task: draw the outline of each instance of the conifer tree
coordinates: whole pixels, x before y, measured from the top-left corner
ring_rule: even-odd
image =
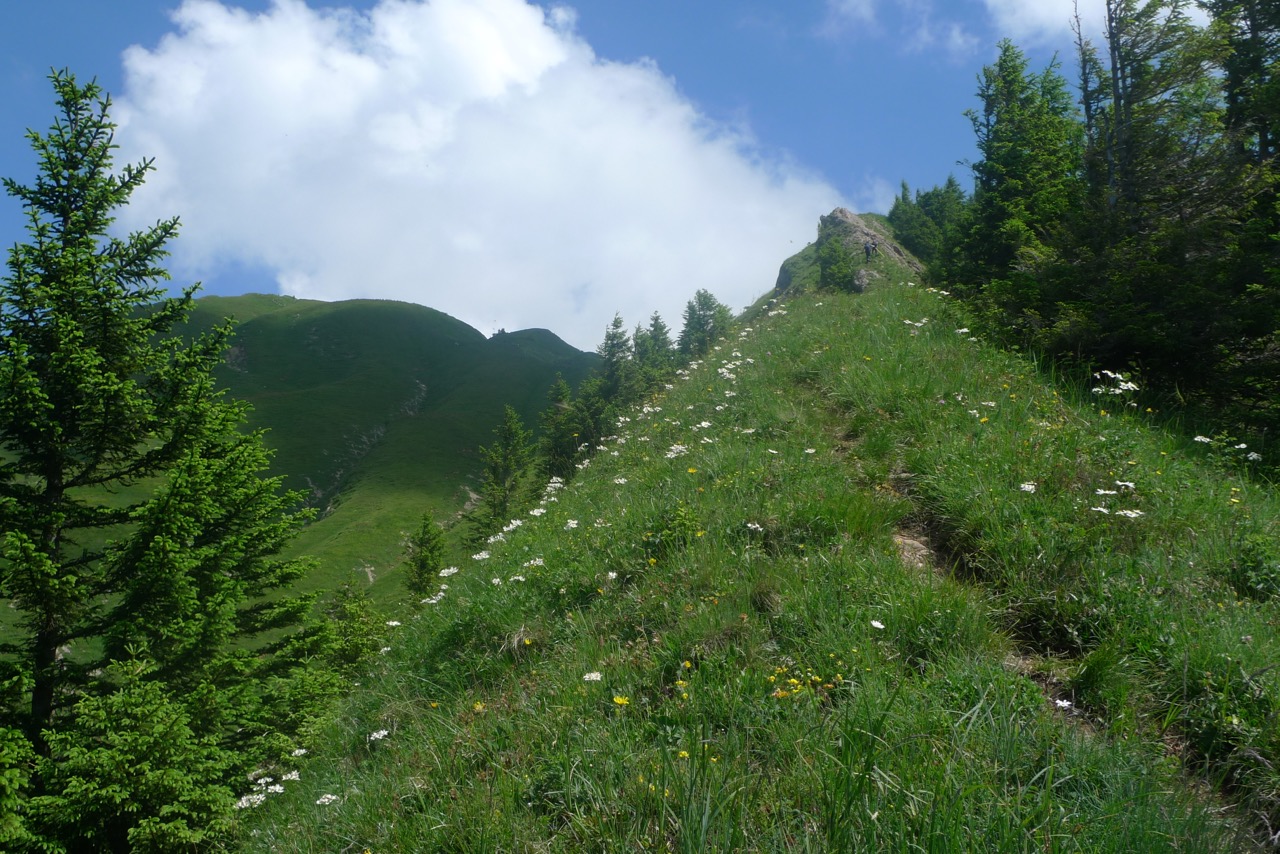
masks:
[[[1039,74],[1030,73],[1025,55],[1010,41],[1003,40],[996,63],[983,69],[978,94],[982,108],[969,111],[982,158],[974,165],[976,185],[972,203],[972,219],[965,247],[970,266],[963,271],[961,291],[980,297],[980,303],[992,317],[992,326],[1018,328],[1033,320],[1043,309],[1037,270],[1053,260],[1054,235],[1079,194],[1079,132],[1065,82],[1053,65]]]
[[[198,789],[210,767],[234,769],[254,760],[252,741],[272,728],[260,680],[287,667],[277,654],[289,639],[249,651],[253,637],[295,625],[309,603],[291,597],[257,598],[298,578],[306,565],[274,557],[303,519],[288,512],[298,497],[281,491],[279,480],[262,476],[270,460],[259,435],[242,431],[246,408],[216,389],[211,375],[228,345],[229,323],[188,341],[178,334],[198,286],[167,298],[161,261],[179,226],[176,217],[123,237],[109,233],[114,217],[153,168],[150,159],[112,173],[114,126],[109,117],[109,100],[95,83],[80,85],[67,71],[51,74],[59,112],[48,134],[28,132],[40,169],[31,187],[6,179],[3,187],[24,206],[29,241],[10,248],[0,292],[0,592],[17,614],[19,639],[0,648],[0,682],[28,686],[3,712],[23,733],[41,760],[33,791],[73,811],[74,802],[58,802],[57,785],[100,765],[89,755],[103,739],[76,747],[84,760],[70,777],[55,766],[79,731],[78,714],[122,689],[111,661],[145,663],[133,680],[161,685],[200,750],[166,757]],[[114,799],[128,826],[149,820],[148,811],[164,805],[135,799],[125,783]]]
[[[620,315],[615,314],[602,342],[597,348],[597,352],[602,358],[602,362],[597,372],[602,381],[601,394],[614,407],[625,405],[635,396],[635,388],[637,383],[636,365],[633,359],[632,343]]]
[[[425,595],[433,589],[438,572],[443,568],[444,552],[444,538],[442,530],[429,513],[424,513],[418,531],[411,535],[408,542],[408,549],[406,585],[410,592],[416,595]]]
[[[484,464],[482,479],[479,491],[480,503],[467,517],[473,527],[471,541],[478,543],[497,531],[511,516],[513,508],[519,497],[522,480],[527,473],[532,456],[531,435],[514,409],[509,405],[504,408],[504,418],[493,431],[494,443],[479,448],[479,454]]]
[[[687,358],[695,359],[705,355],[715,341],[727,334],[732,320],[732,314],[729,308],[721,303],[707,290],[701,288],[687,304],[683,316],[684,323],[677,344],[679,352]]]
[[[632,346],[636,368],[639,378],[638,384],[640,393],[645,394],[654,390],[668,379],[675,366],[676,351],[670,335],[670,329],[656,310],[651,316],[649,326],[645,327],[638,325],[632,336]]]
[[[855,270],[854,254],[845,244],[843,234],[833,233],[825,236],[820,242],[818,253],[819,279],[818,286],[820,290],[839,290],[851,294],[858,289]]]
[[[563,376],[557,374],[556,381],[548,392],[549,406],[539,417],[541,432],[538,442],[538,462],[544,479],[555,477],[567,482],[574,475],[581,431],[577,409],[572,398],[572,390]]]

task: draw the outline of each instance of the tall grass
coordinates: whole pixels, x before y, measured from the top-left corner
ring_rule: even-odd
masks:
[[[1239,596],[1228,578],[1265,575],[1273,500],[1263,489],[1208,459],[1198,445],[1150,432],[1134,419],[1074,404],[1040,379],[1031,366],[972,342],[945,296],[904,285],[878,287],[861,296],[809,295],[768,309],[628,420],[571,485],[550,495],[482,556],[465,559],[431,604],[408,603],[389,648],[356,696],[316,732],[285,791],[243,816],[239,845],[247,850],[495,851],[1224,850],[1248,845],[1246,830],[1273,803],[1267,775],[1274,731],[1272,599]],[[939,546],[936,566],[903,560],[895,535],[907,531]],[[1185,776],[1198,763],[1225,787],[1218,795]],[[1249,540],[1262,555],[1244,569],[1235,547]],[[1117,481],[1136,483],[1111,497],[1094,494]]]

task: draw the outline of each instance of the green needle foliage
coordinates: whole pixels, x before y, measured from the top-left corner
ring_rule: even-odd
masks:
[[[264,475],[270,460],[258,434],[242,432],[246,408],[215,389],[211,373],[221,361],[232,329],[226,323],[186,341],[175,330],[191,309],[195,285],[176,298],[165,297],[164,248],[179,230],[176,217],[122,238],[108,233],[115,216],[153,167],[150,160],[112,172],[113,133],[108,99],[94,82],[81,86],[70,73],[52,74],[59,114],[48,134],[28,133],[40,170],[32,187],[5,180],[5,190],[24,204],[29,240],[10,249],[0,294],[0,593],[20,615],[20,639],[0,649],[3,724],[21,732],[38,762],[29,782],[36,807],[28,812],[32,829],[51,849],[108,850],[193,844],[231,807],[227,781],[260,758],[276,715],[262,686],[290,672],[288,631],[310,607],[306,600],[263,596],[299,578],[307,564],[274,558],[303,519],[287,511],[298,500]]]
[[[408,541],[408,571],[406,577],[406,587],[412,594],[425,595],[433,589],[436,575],[444,566],[445,545],[443,531],[428,513],[424,513],[419,530]]]
[[[1274,3],[1230,0],[1106,0],[1103,43],[1094,45],[1077,20],[1070,86],[1056,63],[1036,73],[1013,42],[1001,41],[998,58],[979,77],[978,107],[970,112],[980,157],[973,163],[975,186],[969,200],[949,186],[897,200],[889,217],[901,242],[927,262],[932,280],[969,301],[984,334],[1090,369],[1136,370],[1149,390],[1194,421],[1262,439],[1280,424],[1277,331],[1280,327],[1278,165],[1275,128],[1280,124],[1280,17]],[[1193,6],[1210,15],[1207,26],[1194,21]]]
[[[476,544],[481,543],[503,525],[515,510],[521,494],[521,487],[528,475],[534,447],[531,443],[531,434],[524,426],[519,414],[510,406],[505,406],[503,421],[493,430],[494,440],[490,445],[481,447],[478,452],[484,466],[479,494],[480,504],[467,517],[473,528],[472,541]]]

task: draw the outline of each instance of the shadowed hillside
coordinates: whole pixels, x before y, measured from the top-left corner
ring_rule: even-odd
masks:
[[[302,492],[320,515],[292,547],[295,553],[317,555],[322,567],[310,583],[323,588],[356,577],[379,579],[400,559],[401,533],[413,527],[428,508],[440,519],[459,511],[467,499],[467,483],[477,470],[476,447],[487,442],[506,404],[516,409],[528,425],[535,425],[558,372],[573,386],[588,374],[598,357],[573,348],[547,330],[536,329],[486,336],[469,326],[432,308],[391,301],[359,300],[332,303],[259,294],[199,299],[190,324],[197,332],[229,316],[239,323],[219,379],[233,395],[252,404],[251,426],[268,429],[267,442],[276,452],[274,470],[287,476],[287,485]]]

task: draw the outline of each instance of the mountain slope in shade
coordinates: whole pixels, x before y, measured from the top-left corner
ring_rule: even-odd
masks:
[[[322,566],[309,584],[325,588],[353,577],[380,579],[398,562],[403,532],[413,529],[426,509],[438,518],[454,515],[466,503],[468,482],[478,474],[477,446],[488,443],[505,405],[512,405],[531,428],[546,405],[546,393],[559,373],[573,386],[586,376],[599,358],[572,347],[546,329],[500,333],[491,338],[439,311],[414,304],[372,299],[329,303],[253,293],[237,297],[199,298],[189,325],[192,332],[201,332],[228,316],[237,319],[236,333],[217,379],[230,393],[254,406],[249,425],[268,430],[266,441],[276,452],[274,471],[286,476],[288,487],[302,490],[321,516],[298,539],[294,551],[315,555]]]

